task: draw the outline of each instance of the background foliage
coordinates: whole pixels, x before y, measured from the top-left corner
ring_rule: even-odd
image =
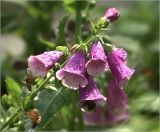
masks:
[[[95,130],[116,131],[125,130],[131,132],[151,131],[156,132],[159,130],[159,109],[160,101],[158,85],[159,83],[159,65],[158,61],[159,49],[158,45],[159,39],[158,31],[159,25],[159,12],[158,14],[159,5],[159,1],[96,1],[92,0],[84,1],[65,0],[61,1],[22,1],[18,0],[6,1],[1,1],[1,56],[1,116],[1,123],[11,117],[25,95],[25,90],[23,82],[26,76],[27,59],[30,54],[39,54],[47,50],[53,50],[57,46],[62,46],[64,45],[70,47],[79,41],[77,37],[80,34],[84,40],[89,33],[89,17],[94,19],[102,17],[106,9],[110,7],[115,7],[119,9],[121,13],[120,19],[109,27],[110,30],[104,34],[107,42],[113,42],[116,46],[125,48],[127,50],[128,54],[129,65],[134,68],[136,72],[125,89],[129,99],[131,118],[127,124],[118,124],[114,126],[107,126],[101,127],[84,125],[81,111],[76,107],[76,103],[78,100],[78,93],[62,87],[54,88],[54,77],[51,81],[38,96],[39,100],[34,101],[35,105],[40,111],[42,118],[42,122],[37,126],[37,130],[86,130],[91,131]],[[107,79],[108,81],[112,76],[108,73],[96,79],[97,83],[104,93],[106,94]],[[27,130],[31,129],[31,125],[27,118],[24,118],[25,126],[10,128],[10,130]],[[18,122],[15,118],[13,124],[23,124],[23,122]]]

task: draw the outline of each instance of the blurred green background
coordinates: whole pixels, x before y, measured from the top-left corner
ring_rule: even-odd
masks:
[[[155,132],[159,132],[159,108],[160,104],[159,89],[159,44],[159,1],[115,1],[102,0],[78,1],[71,0],[57,1],[35,1],[13,0],[9,1],[5,0],[1,2],[1,38],[0,42],[1,76],[1,97],[9,93],[5,80],[10,80],[10,78],[17,82],[17,85],[21,85],[26,76],[27,60],[28,56],[32,54],[39,54],[47,50],[55,49],[56,46],[61,45],[67,45],[70,47],[77,42],[77,34],[81,35],[84,40],[89,33],[89,18],[97,19],[103,16],[107,8],[112,7],[116,7],[121,13],[119,20],[109,26],[110,30],[104,33],[104,36],[109,43],[112,43],[127,50],[128,54],[128,61],[129,66],[133,67],[136,71],[125,90],[128,96],[129,100],[131,118],[129,122],[125,124],[118,124],[114,126],[106,126],[102,127],[94,126],[87,126],[82,123],[77,123],[76,119],[80,112],[72,102],[69,106],[63,107],[47,125],[42,130],[80,130],[97,131],[101,130],[106,131],[112,131],[145,132],[143,131]],[[105,92],[106,83],[109,78],[106,73],[96,80],[99,85]],[[4,108],[6,112],[11,114],[14,109],[11,102],[7,102],[7,107]],[[69,111],[75,108],[75,111]]]

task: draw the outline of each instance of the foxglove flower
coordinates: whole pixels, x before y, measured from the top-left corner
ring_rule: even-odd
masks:
[[[100,41],[96,42],[95,41],[92,45],[90,52],[90,59],[86,64],[86,68],[89,75],[93,76],[97,76],[104,72],[108,65],[107,64],[106,58],[107,58],[105,54],[104,48],[103,47]]]
[[[105,111],[100,107],[97,107],[93,113],[89,113],[83,112],[83,116],[84,122],[86,125],[95,125],[102,126],[106,125]]]
[[[32,54],[28,59],[28,69],[27,69],[29,73],[30,73],[33,78],[40,77],[45,77],[47,73],[48,70],[53,67],[58,60],[63,56],[63,52],[57,51],[48,51],[50,52],[45,52],[42,54],[34,56]]]
[[[128,108],[128,100],[123,88],[118,85],[117,80],[116,82],[115,80],[110,83],[109,83],[107,95],[107,101],[106,118],[106,124],[113,124],[118,122],[127,121],[128,121],[129,117]]]
[[[91,76],[87,75],[86,76],[86,77],[88,81],[88,85],[84,88],[81,87],[79,88],[80,100],[78,103],[78,107],[81,108],[82,111],[87,111],[89,112],[95,109],[96,107],[96,103],[103,101],[107,100],[106,99],[100,92],[94,81]]]
[[[75,53],[71,56],[66,64],[63,69],[58,70],[56,73],[56,75],[57,79],[62,80],[62,84],[67,87],[73,89],[78,89],[80,87],[85,87],[87,84],[88,83],[84,75],[85,69],[85,56],[83,51],[79,51]]]
[[[110,69],[112,73],[119,85],[120,86],[125,86],[128,82],[128,81],[131,77],[133,74],[135,70],[131,69],[128,67],[127,67],[126,63],[127,53],[122,49],[116,48],[115,47],[107,57],[108,64]]]
[[[112,22],[118,19],[120,15],[119,11],[115,8],[110,8],[105,12],[105,16],[104,17],[111,22]]]

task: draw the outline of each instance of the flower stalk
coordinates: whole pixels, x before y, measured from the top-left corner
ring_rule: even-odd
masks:
[[[27,109],[31,103],[36,95],[37,95],[37,93],[41,91],[44,87],[47,82],[48,84],[48,80],[49,81],[52,76],[53,78],[53,74],[51,75],[43,81],[39,87],[34,90],[30,96],[30,100],[24,107],[24,111],[26,107]],[[21,107],[19,106],[13,115],[2,125],[1,130],[4,130],[7,126],[11,125],[10,124],[19,113],[20,111],[21,113],[21,109],[23,111]]]
[[[109,68],[113,75],[117,84],[117,87],[120,88],[126,84],[131,77],[134,72],[134,70],[127,67],[126,63],[127,53],[123,49],[119,49],[110,44],[104,42],[100,33],[102,31],[112,22],[118,19],[120,15],[118,11],[114,8],[110,8],[112,9],[107,10],[104,16],[97,21],[97,23],[91,23],[91,33],[88,38],[84,41],[79,37],[80,31],[81,18],[76,18],[78,22],[78,26],[76,26],[77,38],[76,38],[79,44],[75,44],[70,50],[70,52],[67,52],[67,56],[64,51],[60,52],[61,51],[53,51],[45,52],[42,54],[34,56],[35,55],[31,55],[28,60],[28,70],[29,74],[33,80],[38,77],[45,78],[43,82],[39,85],[34,86],[28,94],[24,99],[22,103],[23,105],[18,107],[16,111],[2,126],[1,130],[3,130],[8,126],[9,126],[16,116],[21,112],[25,113],[33,107],[33,100],[37,95],[45,86],[54,75],[57,79],[62,81],[62,85],[69,88],[74,90],[78,89],[80,96],[80,101],[78,102],[78,106],[81,110],[89,112],[96,110],[97,114],[102,112],[95,107],[100,103],[98,102],[102,102],[106,101],[106,97],[102,95],[93,78],[95,76],[99,76]],[[47,77],[47,72],[56,65],[56,71]],[[56,64],[60,59],[60,58],[65,55],[64,60],[65,61],[61,64],[58,63],[58,67]],[[80,112],[79,117],[82,129],[83,129],[83,125],[81,113]],[[106,50],[105,52],[104,47],[105,45],[111,52],[106,54]],[[56,94],[57,97],[60,93],[62,88],[62,86]],[[87,59],[86,55],[89,55],[89,59],[86,64],[86,59]],[[109,96],[110,101],[114,100],[110,94]],[[55,87],[59,87],[59,81],[57,85],[55,81]],[[88,50],[91,44],[90,53]],[[99,120],[102,124],[104,120]],[[76,13],[81,14],[80,11]],[[110,115],[113,113],[109,113]]]

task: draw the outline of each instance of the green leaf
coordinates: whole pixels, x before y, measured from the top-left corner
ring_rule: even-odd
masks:
[[[38,100],[37,100],[34,102],[36,106],[36,108],[38,108],[40,112],[41,117],[42,115],[42,120],[37,129],[41,130],[44,129],[47,124],[51,121],[52,121],[55,116],[56,113],[64,106],[68,104],[69,104],[71,98],[72,92],[71,90],[61,87],[58,91],[57,91],[49,89],[46,89],[41,92],[38,96]]]
[[[74,0],[63,0],[63,5],[66,10],[70,13],[76,12],[75,11],[75,4],[74,6],[75,2]]]
[[[65,25],[69,16],[65,16],[60,22],[58,28],[58,44],[63,45],[67,44],[66,43],[65,36]]]
[[[55,48],[56,44],[55,43],[44,40],[41,39],[40,41],[44,46],[45,44],[48,48],[52,49]]]
[[[138,98],[132,101],[132,106],[135,106],[131,109],[133,110],[138,111],[146,111],[152,113],[158,113],[159,109],[160,99],[160,97],[158,96],[159,95],[151,91],[149,92],[148,92],[144,94]]]
[[[66,55],[70,54],[69,53],[69,51],[68,47],[64,46],[58,46],[57,45],[56,50],[61,51]]]
[[[0,128],[2,124],[3,126],[3,124],[6,120],[7,114],[5,109],[1,104],[0,106],[0,112],[1,118],[0,123],[1,125],[0,124]]]
[[[7,86],[8,94],[10,94],[11,95],[13,100],[12,99],[13,103],[13,104],[18,105],[21,100],[20,94],[21,96],[22,90],[20,86],[19,86],[17,82],[14,82],[16,81],[9,77],[6,78]]]
[[[12,97],[13,96],[4,94],[1,99],[1,104],[2,102],[3,107],[7,109],[12,103]]]
[[[119,29],[122,33],[127,35],[139,37],[142,37],[149,33],[151,29],[150,25],[148,23],[135,21],[131,20],[128,20],[120,24]]]

